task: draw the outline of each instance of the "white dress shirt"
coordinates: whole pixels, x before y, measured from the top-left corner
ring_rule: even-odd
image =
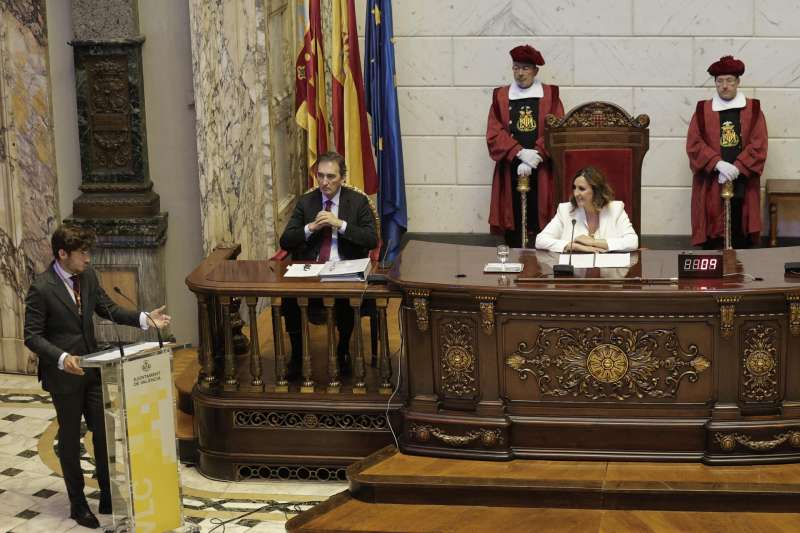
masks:
[[[332,231],[331,246],[329,258],[330,261],[339,261],[340,257],[338,251],[338,234],[345,232],[347,225],[347,221],[343,221],[342,226],[336,231]],[[341,186],[337,192],[331,200],[331,207],[330,211],[337,219],[338,217],[339,205],[341,193]],[[314,232],[309,229],[310,223],[304,227],[305,239],[308,240]],[[321,202],[322,210],[325,210],[325,203],[328,199],[323,192],[321,195]]]
[[[587,220],[585,210],[581,207],[574,209],[570,201],[559,204],[556,215],[536,237],[535,248],[558,252],[562,252],[569,243],[572,232],[572,219],[576,220],[574,236],[576,238],[581,235],[589,235]],[[623,201],[612,201],[600,210],[598,227],[593,238],[606,240],[609,251],[626,251],[638,249],[638,237],[625,211]]]

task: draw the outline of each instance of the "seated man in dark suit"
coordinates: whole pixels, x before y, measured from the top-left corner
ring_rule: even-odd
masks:
[[[81,369],[80,356],[97,351],[93,320],[94,314],[121,324],[148,329],[148,319],[145,313],[121,308],[112,301],[100,285],[96,273],[90,266],[90,251],[95,239],[94,233],[85,229],[61,226],[52,235],[53,262],[30,286],[26,299],[24,335],[26,346],[38,356],[38,376],[43,388],[51,394],[58,421],[58,453],[71,508],[70,517],[83,527],[99,528],[99,522],[88,506],[84,493],[84,478],[80,463],[81,417],[92,432],[97,478],[100,489],[99,513],[107,515],[112,512],[101,383],[98,368]],[[150,319],[160,328],[169,325],[171,318],[163,312],[164,306],[150,312]]]
[[[377,232],[374,218],[367,197],[363,194],[342,186],[346,179],[346,165],[343,157],[335,152],[327,152],[318,158],[316,174],[319,186],[303,195],[299,200],[280,240],[280,247],[290,252],[294,261],[320,261],[365,258],[377,244]],[[293,379],[298,378],[302,355],[302,345],[300,333],[300,311],[295,299],[288,298],[283,301],[282,309],[292,348],[292,355],[289,363],[288,378]],[[353,311],[346,299],[337,299],[335,303],[336,320],[339,337],[337,350],[341,372],[348,373],[350,369],[349,343],[354,323]],[[321,302],[315,298],[308,305],[319,309]]]

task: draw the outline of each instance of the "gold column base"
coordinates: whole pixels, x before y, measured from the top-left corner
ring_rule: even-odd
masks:
[[[339,394],[341,389],[341,384],[338,382],[334,383],[330,383],[328,384],[326,389],[327,393],[332,394]]]
[[[354,384],[352,389],[352,393],[361,395],[366,394],[366,384]]]
[[[391,395],[393,392],[393,388],[390,384],[389,386],[381,385],[378,390],[380,395]]]
[[[275,385],[274,391],[277,393],[288,393],[289,391],[288,383],[284,382],[285,383],[279,383]]]
[[[300,392],[303,393],[314,393],[315,391],[315,385],[313,381],[305,381],[307,382],[303,382],[300,388]]]

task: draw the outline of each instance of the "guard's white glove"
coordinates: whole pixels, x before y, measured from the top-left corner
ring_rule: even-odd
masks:
[[[720,178],[724,176],[726,181],[732,181],[736,179],[739,175],[739,169],[734,165],[724,161],[720,159],[715,166],[715,169],[720,173]],[[724,183],[722,180],[720,183]]]
[[[542,161],[543,160],[537,150],[533,149],[527,149],[523,148],[517,153],[517,157],[532,168],[537,168]]]
[[[721,185],[723,185],[730,180],[728,178],[725,174],[719,173],[718,178],[718,183]]]
[[[523,162],[521,162],[517,168],[517,172],[518,176],[529,176],[532,174],[532,170],[533,170],[531,166]]]

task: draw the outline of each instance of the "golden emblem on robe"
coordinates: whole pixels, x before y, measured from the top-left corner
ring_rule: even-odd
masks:
[[[517,131],[522,132],[532,132],[536,129],[537,125],[536,121],[533,116],[533,111],[530,106],[523,106],[520,110],[520,114],[517,123],[516,127]]]
[[[729,121],[725,121],[721,126],[721,131],[720,146],[724,148],[734,147],[739,145],[740,140],[735,130],[734,124]]]

